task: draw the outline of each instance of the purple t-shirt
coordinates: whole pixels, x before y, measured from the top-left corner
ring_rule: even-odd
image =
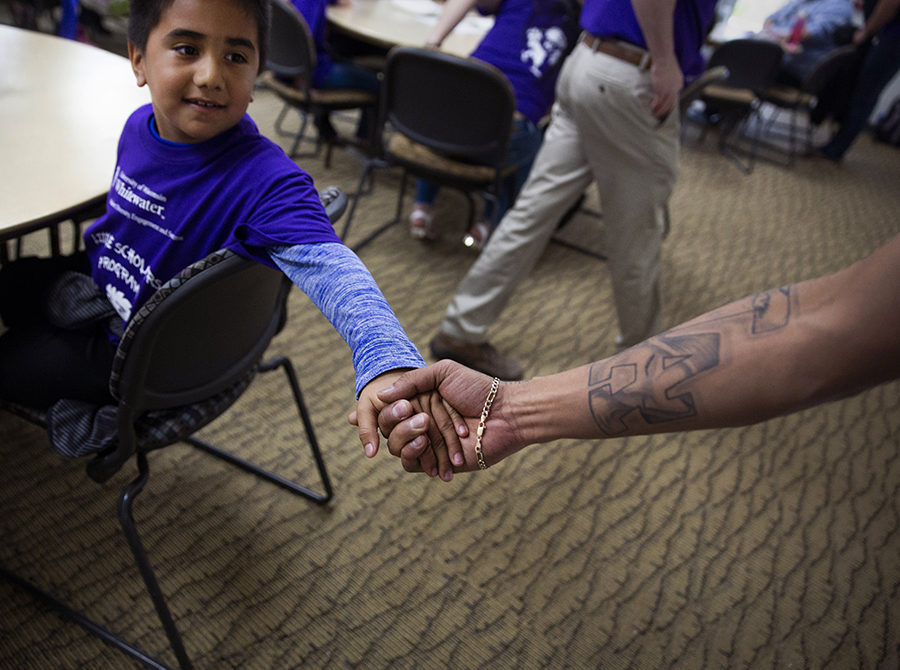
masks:
[[[181,146],[167,142],[151,133],[152,105],[139,108],[128,120],[119,141],[117,163],[107,202],[107,213],[88,228],[83,238],[91,264],[91,275],[125,322],[162,284],[190,264],[223,247],[277,269],[268,254],[267,247],[328,242],[340,242],[324,210],[311,177],[290,160],[278,146],[260,135],[255,123],[246,115],[235,127],[205,142]]]
[[[674,15],[674,33],[675,53],[683,73],[688,78],[698,75],[704,70],[705,65],[699,51],[704,42],[707,30],[711,23],[717,0],[677,0]],[[585,0],[581,16],[581,24],[584,29],[595,36],[622,40],[646,49],[647,45],[630,0]]]
[[[307,22],[315,44],[316,52],[316,64],[311,85],[318,88],[328,76],[334,64],[328,54],[326,40],[326,7],[330,0],[291,0],[292,4],[301,14]]]
[[[515,93],[517,110],[535,124],[547,113],[554,98],[556,81],[567,49],[577,35],[576,21],[564,12],[564,4],[551,0],[504,0],[498,9],[494,25],[471,55],[498,68],[510,81]]]

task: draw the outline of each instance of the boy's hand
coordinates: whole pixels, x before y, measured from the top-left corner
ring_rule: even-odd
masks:
[[[421,472],[420,456],[430,445],[430,427],[433,415],[422,413],[416,408],[415,400],[435,388],[440,393],[443,402],[451,403],[455,410],[453,416],[463,450],[463,464],[454,466],[454,472],[465,472],[479,469],[477,457],[475,453],[476,431],[491,384],[491,378],[452,361],[444,361],[411,371],[403,376],[389,388],[379,392],[379,400],[390,404],[379,414],[379,425],[382,433],[388,436],[388,446],[391,453],[399,457],[405,470],[409,472]],[[489,415],[483,442],[484,457],[488,465],[492,465],[521,449],[527,444],[513,419],[514,415],[508,408],[507,397],[510,389],[519,387],[501,384]]]
[[[449,406],[444,403],[437,392],[426,392],[411,401],[417,413],[427,413],[431,418],[425,431],[429,439],[429,448],[421,450],[418,459],[419,468],[431,476],[439,476],[446,481],[451,481],[453,474],[453,462],[460,466],[464,461],[457,431],[464,436],[468,433],[463,423]],[[387,405],[377,397],[377,391],[390,385],[402,375],[403,369],[382,374],[370,381],[360,394],[357,410],[349,415],[350,423],[358,426],[360,439],[367,456],[371,458],[377,454],[380,444],[378,432],[378,413]]]

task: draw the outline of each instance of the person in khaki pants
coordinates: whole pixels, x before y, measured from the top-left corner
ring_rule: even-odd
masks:
[[[607,248],[620,330],[616,345],[627,348],[658,331],[662,296],[660,274],[662,215],[677,175],[679,152],[678,96],[685,77],[699,74],[704,67],[699,51],[714,12],[715,0],[586,0],[581,15],[582,36],[560,72],[551,122],[531,172],[519,196],[456,291],[440,329],[429,345],[435,357],[452,359],[488,374],[509,380],[521,379],[522,366],[487,343],[487,329],[496,321],[520,281],[528,275],[550,239],[560,219],[592,181],[596,181],[604,214]]]

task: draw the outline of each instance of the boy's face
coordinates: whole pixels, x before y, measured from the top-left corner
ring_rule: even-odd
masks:
[[[149,35],[146,47],[142,52],[129,43],[129,53],[138,86],[149,85],[158,132],[163,139],[183,143],[196,143],[212,138],[237,124],[243,116],[251,100],[259,64],[258,31],[253,19],[232,0],[174,0]]]

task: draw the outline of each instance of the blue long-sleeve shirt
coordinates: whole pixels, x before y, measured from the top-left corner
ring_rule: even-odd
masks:
[[[270,256],[278,266],[316,305],[351,348],[356,376],[356,396],[373,378],[389,370],[406,367],[415,368],[424,366],[425,362],[404,331],[367,268],[351,249],[340,243],[322,243],[268,248]]]

